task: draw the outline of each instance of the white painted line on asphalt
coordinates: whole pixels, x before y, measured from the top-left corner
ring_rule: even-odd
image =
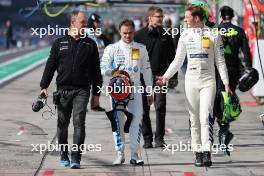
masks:
[[[1,80],[0,81],[0,85],[10,80],[23,74],[29,71],[30,70],[31,70],[36,67],[46,62],[47,58],[48,57],[44,58],[37,62],[23,69],[22,69],[17,72],[15,72],[15,73],[8,76]]]
[[[21,56],[15,58],[7,61],[0,64],[0,67],[10,64],[14,62],[16,62],[25,58],[25,57],[29,57],[33,55],[37,54],[37,53],[47,49],[49,47],[46,48],[37,50]]]
[[[17,48],[5,51],[1,52],[0,51],[0,56],[5,56],[6,55],[15,53],[21,51],[27,51],[31,49],[35,49],[37,47],[35,46],[31,46],[29,47]]]

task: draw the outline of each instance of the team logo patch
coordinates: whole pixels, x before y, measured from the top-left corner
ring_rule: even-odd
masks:
[[[134,72],[138,72],[139,68],[138,70],[138,66],[134,66],[133,69]]]
[[[61,51],[62,50],[68,50],[69,49],[68,46],[61,46],[59,50]]]
[[[210,38],[208,37],[204,37],[203,35],[202,40],[202,48],[210,48]]]
[[[208,58],[208,54],[204,54],[203,53],[199,54],[190,54],[190,58]]]
[[[138,49],[133,48],[132,51],[132,60],[139,60],[140,58],[140,50]]]
[[[125,57],[123,56],[117,56],[116,59],[115,59],[117,64],[124,64],[125,62]]]

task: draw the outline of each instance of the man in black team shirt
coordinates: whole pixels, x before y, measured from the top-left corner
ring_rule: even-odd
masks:
[[[71,165],[72,169],[80,168],[81,155],[85,138],[85,126],[86,108],[89,100],[90,92],[90,85],[93,84],[93,96],[98,96],[99,89],[98,86],[101,86],[102,82],[98,51],[96,44],[93,40],[84,35],[84,29],[87,24],[87,18],[84,12],[78,11],[72,13],[71,17],[69,34],[55,40],[52,46],[49,58],[48,58],[44,72],[40,84],[41,90],[41,94],[47,97],[48,93],[47,89],[53,77],[55,71],[57,71],[56,86],[57,84],[58,104],[57,102],[58,111],[57,132],[58,142],[60,146],[67,146],[60,148],[60,164],[63,166],[67,166]],[[74,147],[78,146],[78,150],[71,150],[71,163],[68,156],[69,147],[68,149],[68,128],[71,116],[73,112],[73,125],[74,127],[73,142]]]
[[[162,24],[164,15],[162,9],[158,7],[150,7],[148,10],[148,26],[138,31],[135,36],[135,41],[146,45],[150,61],[153,76],[154,80],[156,76],[160,76],[164,74],[167,69],[169,65],[173,60],[175,55],[175,49],[171,35],[165,34],[166,32],[163,28]],[[166,144],[164,140],[165,130],[166,103],[166,93],[161,92],[159,93],[154,93],[154,103],[156,111],[156,122],[155,143],[155,147],[164,147]],[[150,106],[147,105],[146,96],[147,95],[143,95],[143,121],[142,125],[143,129],[144,144],[143,148],[152,148],[153,135],[152,130],[150,116],[149,117]],[[177,74],[172,79],[173,81],[177,81]]]
[[[235,95],[236,86],[238,85],[238,81],[241,75],[241,71],[247,68],[252,68],[252,61],[251,63],[252,58],[249,47],[248,40],[243,29],[238,26],[234,25],[231,21],[234,16],[234,12],[232,8],[228,6],[224,6],[220,9],[220,13],[222,21],[219,26],[219,30],[225,29],[225,33],[221,35],[223,41],[224,47],[224,54],[227,68],[228,72],[228,76],[230,80],[230,88]],[[224,143],[227,147],[234,136],[230,130],[230,122],[221,122],[222,117],[224,109],[221,108],[221,91],[223,91],[224,87],[219,75],[219,74],[216,75],[217,81],[217,91],[214,108],[214,113],[220,128],[219,133],[219,141],[222,145],[222,139],[225,138]],[[243,57],[239,57],[239,54],[242,50]],[[229,154],[228,149],[226,154],[230,155]]]

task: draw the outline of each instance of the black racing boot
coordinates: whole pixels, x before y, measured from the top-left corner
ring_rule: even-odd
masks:
[[[201,152],[197,152],[195,153],[196,157],[194,165],[197,167],[202,167],[203,165],[203,153]]]
[[[204,152],[203,155],[203,165],[206,167],[210,167],[212,164],[211,158],[211,154],[208,150],[207,152]]]
[[[143,160],[139,160],[131,159],[130,161],[130,165],[131,164],[135,166],[140,166],[144,165],[144,161]]]
[[[138,153],[132,153],[131,156],[130,164],[134,165],[135,166],[140,166],[144,165],[144,161],[138,158]]]

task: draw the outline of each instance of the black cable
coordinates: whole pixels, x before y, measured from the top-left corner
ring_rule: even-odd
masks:
[[[41,161],[38,168],[37,169],[34,174],[34,176],[37,176],[43,166],[45,160],[50,151],[47,149],[46,150],[41,159]],[[51,144],[53,144],[57,136],[57,133],[56,133],[51,142]]]
[[[54,113],[52,109],[46,102],[45,105],[51,110],[47,110],[43,111],[42,116],[43,119],[46,120],[51,119],[53,115],[54,117],[56,114],[56,105],[55,107],[55,111]],[[47,148],[43,155],[41,159],[41,161],[37,169],[34,174],[34,176],[37,176],[43,166],[45,160],[50,151]],[[44,114],[49,112],[50,114],[50,118],[44,118]],[[57,132],[54,137],[52,139],[51,144],[53,144],[54,143],[57,136]]]
[[[48,120],[52,118],[53,115],[55,118],[56,112],[56,105],[55,107],[55,111],[54,113],[52,109],[47,103],[45,104],[49,109],[50,110],[46,110],[42,112],[42,117],[44,120]],[[50,113],[50,114],[49,118],[45,118],[44,114],[46,113]]]
[[[253,15],[254,26],[256,33],[255,32],[256,36],[256,40],[258,53],[260,65],[263,78],[264,80],[264,73],[261,59],[259,47],[258,39],[257,28],[255,24],[256,24],[255,14],[251,0],[249,0],[249,1]]]

